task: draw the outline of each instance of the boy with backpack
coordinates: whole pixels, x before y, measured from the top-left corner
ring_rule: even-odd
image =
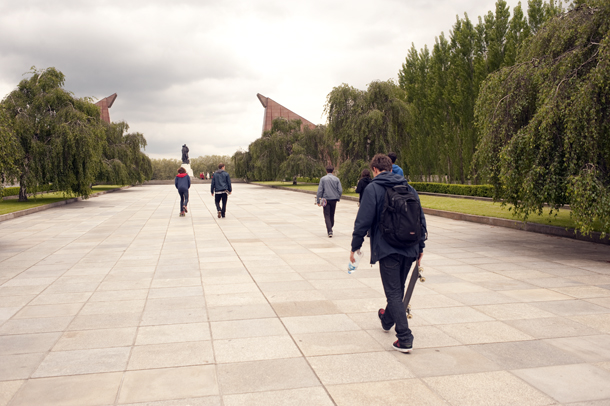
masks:
[[[392,173],[392,162],[387,155],[377,153],[369,164],[375,176],[372,182],[365,188],[355,222],[350,255],[350,262],[355,262],[354,253],[360,249],[368,230],[370,229],[371,265],[379,261],[380,274],[387,301],[386,309],[379,309],[378,314],[383,330],[387,332],[395,325],[396,336],[398,340],[393,343],[393,349],[402,352],[411,352],[413,343],[413,337],[402,300],[405,292],[405,283],[412,263],[417,260],[419,264],[423,256],[424,241],[427,237],[426,221],[417,193],[402,176]]]

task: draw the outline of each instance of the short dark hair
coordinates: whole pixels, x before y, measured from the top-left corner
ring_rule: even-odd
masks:
[[[391,160],[393,164],[396,162],[397,158],[397,154],[395,152],[391,152],[387,154],[389,155],[388,156]]]
[[[362,170],[361,174],[361,178],[370,178],[370,171],[367,169],[363,169],[365,170]]]
[[[181,173],[186,173],[186,171],[184,167],[180,167],[178,170],[178,173],[183,174]]]
[[[223,169],[221,168],[225,167],[225,164],[221,163],[219,163],[218,168],[219,169]]]
[[[392,169],[392,164],[391,160],[387,155],[383,154],[376,154],[372,159],[370,163],[370,165],[371,169],[376,168],[380,171],[391,171]]]
[[[334,171],[334,167],[331,165],[327,165],[326,168],[326,172],[328,173],[332,173]]]

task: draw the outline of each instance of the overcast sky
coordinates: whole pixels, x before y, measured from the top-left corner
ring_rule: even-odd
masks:
[[[448,35],[457,15],[466,12],[472,20],[495,8],[495,1],[471,0],[352,0],[348,1],[330,0],[289,1],[269,0],[175,0],[171,2],[156,0],[1,0],[0,5],[0,96],[13,90],[32,65],[38,68],[55,67],[67,75],[66,88],[79,97],[89,96],[101,99],[116,92],[118,97],[110,111],[112,121],[128,121],[131,131],[143,132],[148,142],[147,153],[153,158],[180,158],[182,143],[189,145],[191,157],[213,154],[232,154],[240,147],[244,149],[261,134],[264,109],[255,95],[260,92],[316,124],[324,124],[323,108],[326,97],[332,88],[343,83],[362,89],[373,80],[395,79],[412,43],[420,50],[426,43],[430,48],[441,31]],[[511,11],[517,0],[508,0]]]

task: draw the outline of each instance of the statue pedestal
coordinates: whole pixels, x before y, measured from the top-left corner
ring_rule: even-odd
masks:
[[[191,168],[190,164],[186,164],[184,163],[180,166],[184,168],[185,168],[187,174],[192,178],[194,177],[193,170]]]

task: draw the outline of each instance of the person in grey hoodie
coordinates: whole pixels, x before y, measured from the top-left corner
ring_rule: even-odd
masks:
[[[212,177],[211,188],[211,193],[213,197],[216,192],[215,201],[218,214],[218,218],[224,218],[226,214],[226,208],[228,195],[232,194],[232,187],[231,182],[230,175],[224,170],[225,166],[222,162],[218,166],[219,169],[214,173]],[[219,205],[222,200],[222,207]]]
[[[340,199],[342,194],[342,188],[341,183],[337,177],[333,174],[334,168],[331,164],[326,167],[327,176],[321,177],[317,193],[317,203],[319,206],[323,206],[324,214],[328,237],[332,239],[333,233],[332,229],[334,225],[334,220],[336,205]]]

